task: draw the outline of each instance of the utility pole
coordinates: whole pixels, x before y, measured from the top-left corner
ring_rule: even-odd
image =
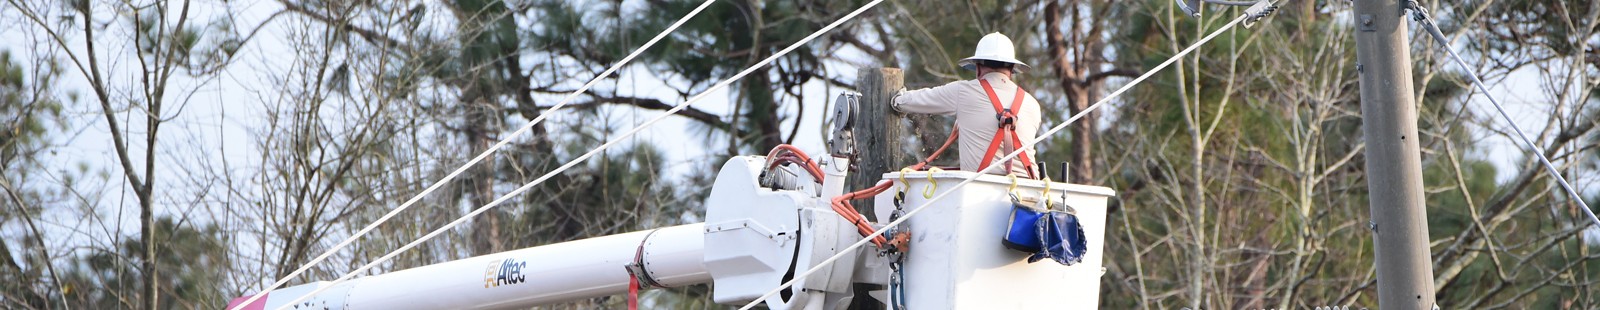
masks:
[[[1356,36],[1360,97],[1366,148],[1366,166],[1375,250],[1379,305],[1385,309],[1431,309],[1435,304],[1432,264],[1430,254],[1420,158],[1420,154],[1407,25],[1404,21],[1404,0],[1355,0],[1353,13],[1357,29]]]
[[[846,192],[874,186],[881,178],[882,174],[916,163],[915,155],[903,151],[903,138],[911,135],[911,131],[904,125],[905,115],[893,109],[891,102],[896,92],[903,87],[903,70],[896,68],[861,68],[855,87],[861,96],[856,117],[854,136],[857,154],[852,162],[856,169],[847,176]],[[854,204],[859,211],[870,220],[876,220],[873,210],[874,203],[870,199]]]

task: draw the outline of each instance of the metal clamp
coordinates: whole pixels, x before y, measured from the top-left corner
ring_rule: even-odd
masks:
[[[1242,24],[1247,28],[1251,28],[1258,21],[1265,18],[1278,9],[1278,6],[1272,4],[1266,0],[1260,0],[1245,10],[1246,17]]]
[[[1428,13],[1425,8],[1420,5],[1416,0],[1401,0],[1400,5],[1402,9],[1400,15],[1401,16],[1405,16],[1405,10],[1409,9],[1413,11],[1413,18],[1418,21],[1422,21],[1428,19]]]
[[[1413,14],[1413,19],[1421,24],[1422,28],[1430,34],[1438,44],[1448,46],[1449,41],[1443,34],[1434,21],[1427,9],[1414,0],[1407,0],[1402,5],[1403,7],[1411,10]],[[1402,10],[1402,16],[1404,14]]]
[[[649,274],[649,272],[644,265],[644,249],[653,234],[661,229],[653,229],[641,239],[634,256],[632,262],[624,266],[629,275],[633,277],[642,288],[647,288],[651,287],[662,288],[666,287]]]
[[[1202,2],[1213,4],[1231,6],[1246,6],[1259,5],[1269,0],[1248,1],[1224,0],[1175,0],[1178,7],[1187,14],[1193,17],[1201,17],[1201,11],[1199,7]]]

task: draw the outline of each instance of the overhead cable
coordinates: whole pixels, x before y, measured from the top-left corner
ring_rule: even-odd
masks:
[[[1193,51],[1217,36],[1239,24],[1252,15],[1246,14],[1236,18],[1221,28],[1211,33],[1128,83],[1092,105],[1073,115],[1064,122],[1037,136],[1028,140],[1021,146],[997,160],[1003,162],[1013,159],[1026,150],[1030,149],[1038,142],[1061,131],[1069,125],[1094,111]],[[906,213],[898,219],[890,222],[869,235],[841,250],[836,254],[822,261],[740,308],[740,310],[747,310],[800,281],[830,264],[847,255],[854,255],[853,251],[880,236],[890,229],[901,224],[931,205],[985,174],[975,173],[955,185],[951,189],[930,198],[921,205]]]
[[[280,310],[318,294],[371,268],[392,258],[397,255],[447,231],[484,212],[516,196],[589,158],[653,125],[657,122],[686,108],[709,95],[726,87],[732,83],[782,57],[859,15],[882,2],[884,0],[874,0],[771,56],[720,82],[662,114],[643,123],[614,139],[572,160],[556,169],[437,229],[369,263],[347,273],[335,280],[321,287],[279,307]]]
[[[253,295],[230,310],[239,310],[264,296],[323,261],[339,250],[347,246],[417,202],[430,193],[451,181],[466,170],[488,157],[507,144],[514,138],[523,135],[550,115],[567,105],[576,97],[582,94],[630,62],[645,51],[670,34],[687,21],[709,7],[716,0],[707,0],[644,44],[578,89],[570,93],[557,104],[524,125],[446,176],[402,204],[361,229],[292,272],[280,278],[264,290]]]
[[[1539,150],[1539,146],[1525,133],[1509,115],[1498,100],[1491,94],[1485,84],[1478,75],[1453,49],[1428,12],[1414,1],[1409,1],[1408,5],[1413,12],[1414,17],[1440,46],[1471,78],[1478,91],[1482,93],[1523,143],[1524,148],[1529,154],[1533,155],[1571,197],[1572,201],[1576,203],[1593,224],[1600,226],[1600,219],[1588,205],[1582,197],[1578,190],[1565,179],[1559,172],[1558,168]]]

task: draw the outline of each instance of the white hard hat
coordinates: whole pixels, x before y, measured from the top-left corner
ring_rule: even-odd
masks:
[[[958,63],[961,67],[970,70],[975,69],[975,60],[988,60],[1016,64],[1015,70],[1020,73],[1032,67],[1016,59],[1015,50],[1013,43],[1007,36],[996,32],[984,36],[978,43],[973,56],[961,60]]]

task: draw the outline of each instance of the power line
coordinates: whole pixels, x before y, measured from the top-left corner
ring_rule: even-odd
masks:
[[[1409,1],[1408,5],[1413,11],[1414,19],[1418,21],[1441,46],[1447,53],[1471,78],[1478,90],[1486,97],[1523,143],[1526,151],[1537,159],[1580,207],[1594,225],[1600,226],[1600,219],[1589,207],[1575,187],[1568,182],[1559,172],[1557,168],[1544,154],[1539,151],[1539,147],[1516,123],[1509,115],[1498,101],[1489,91],[1477,73],[1456,53],[1438,27],[1430,14],[1414,1]]]
[[[643,45],[572,93],[563,98],[560,102],[469,161],[402,204],[366,226],[291,273],[282,277],[266,289],[254,295],[235,306],[232,310],[239,310],[264,296],[324,260],[414,204],[433,191],[455,179],[458,175],[494,153],[513,139],[525,133],[552,114],[568,104],[572,99],[585,92],[644,52],[693,17],[697,15],[716,1],[706,0],[699,6],[675,22]]]
[[[882,2],[884,0],[874,0],[795,43],[756,64],[721,82],[669,110],[665,113],[643,123],[620,136],[572,160],[552,171],[443,226],[375,260],[352,271],[325,285],[279,307],[280,310],[318,294],[352,277],[392,258],[397,255],[447,231],[484,212],[508,200],[589,158],[615,144],[628,138],[661,120],[676,113],[709,95],[784,56],[855,17]]]
[[[1252,15],[1246,14],[1236,18],[1221,28],[1204,37],[1199,41],[1182,50],[1164,62],[1153,68],[1082,111],[1070,117],[1064,122],[1033,138],[998,160],[1002,162],[1009,161],[1045,138],[1053,135],[1137,85],[1224,32],[1230,29]],[[955,192],[955,190],[972,182],[984,173],[976,173],[953,186],[952,189],[939,194],[929,199],[920,206],[906,213],[898,219],[893,221],[814,266],[740,308],[740,310],[748,310],[772,296],[846,255],[855,255],[851,252],[883,234],[889,229],[901,224],[937,201]]]

